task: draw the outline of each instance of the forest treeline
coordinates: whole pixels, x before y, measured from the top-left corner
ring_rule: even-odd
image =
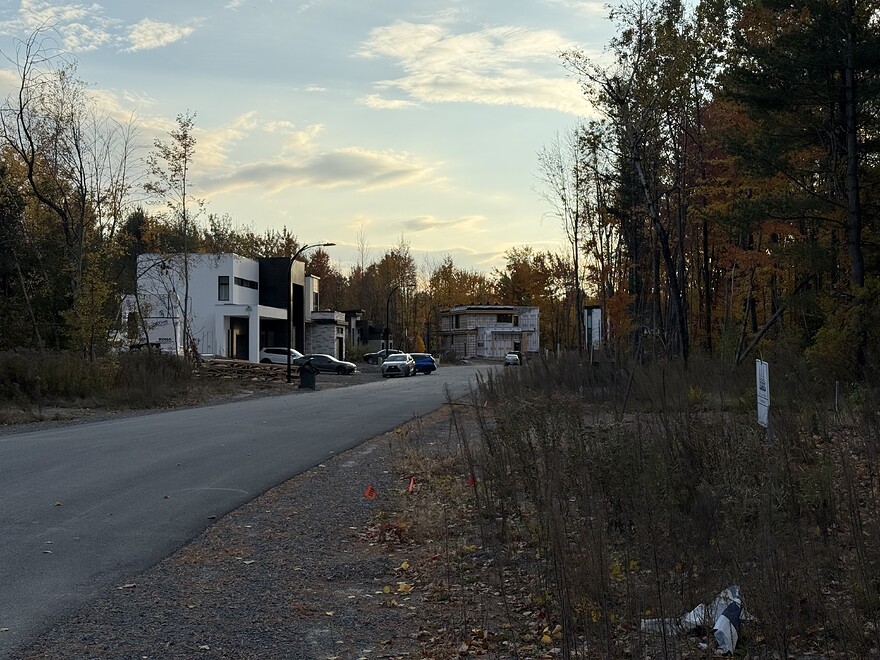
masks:
[[[647,2],[620,2],[610,13],[617,30],[600,61],[575,48],[561,53],[562,65],[583,85],[585,119],[555,137],[536,156],[538,188],[567,243],[564,253],[541,252],[525,246],[508,250],[501,265],[488,274],[460,267],[448,256],[437,263],[417,263],[405,238],[382,254],[373,254],[365,235],[358,235],[358,262],[342,273],[323,249],[307,252],[308,271],[321,277],[322,307],[362,310],[381,326],[388,314],[399,345],[420,337],[434,345],[438,310],[456,304],[493,303],[541,306],[543,348],[583,348],[582,306],[599,303],[605,311],[607,349],[610,353],[688,359],[696,350],[739,363],[759,347],[783,345],[811,357],[825,378],[867,378],[880,362],[880,247],[878,243],[878,104],[880,89],[880,25],[877,0]],[[40,31],[17,48],[18,88],[3,102],[0,160],[0,349],[24,346],[75,349],[90,357],[106,352],[119,327],[119,296],[134,290],[137,255],[146,252],[233,252],[248,257],[292,255],[302,246],[294,227],[258,232],[227,216],[207,213],[204,201],[193,197],[189,171],[195,149],[193,112],[179,115],[176,127],[143,158],[138,156],[136,120],[124,124],[104,113],[77,75],[75,60],[47,50]]]

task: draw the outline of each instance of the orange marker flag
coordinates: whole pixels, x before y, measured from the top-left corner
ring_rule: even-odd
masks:
[[[415,480],[415,476],[411,477],[408,489],[408,492],[411,493],[413,492]]]
[[[371,499],[375,499],[377,495],[376,491],[372,484],[368,484],[364,494],[365,497]]]

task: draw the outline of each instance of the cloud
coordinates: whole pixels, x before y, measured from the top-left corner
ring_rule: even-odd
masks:
[[[406,109],[420,106],[419,104],[411,101],[399,99],[386,99],[377,94],[371,94],[357,99],[357,103],[371,108],[380,109]]]
[[[296,9],[297,13],[304,13],[308,11],[321,4],[322,4],[322,0],[308,0],[310,1],[299,4]]]
[[[22,0],[15,18],[0,23],[0,34],[19,35],[43,29],[47,38],[57,35],[60,41],[60,47],[71,53],[91,51],[106,45],[111,45],[130,52],[152,49],[171,44],[192,34],[196,27],[163,23],[147,18],[127,27],[122,20],[108,16],[104,7],[99,3],[58,2],[50,0]]]
[[[82,23],[72,23],[67,25],[64,31],[64,43],[65,49],[71,52],[83,52],[95,50],[101,46],[114,41],[113,35],[105,29],[95,26],[89,26]]]
[[[130,27],[128,36],[131,46],[125,50],[133,52],[158,48],[175,42],[185,38],[194,32],[194,27],[180,26],[154,21],[150,19],[144,19]]]
[[[477,215],[456,218],[444,219],[437,218],[433,216],[421,216],[404,221],[400,223],[405,231],[410,232],[417,233],[434,230],[451,230],[474,229],[474,226],[486,220],[485,216]]]
[[[475,32],[455,34],[445,25],[398,22],[391,25],[374,29],[367,41],[362,44],[356,55],[365,58],[390,58],[396,60],[405,73],[402,77],[375,83],[379,89],[403,93],[417,102],[426,103],[462,102],[552,109],[576,115],[584,113],[585,105],[577,82],[564,75],[559,58],[559,51],[574,45],[557,32],[550,30],[534,30],[503,26],[490,27]]]
[[[351,147],[317,154],[307,160],[289,160],[281,159],[252,163],[233,169],[227,174],[204,181],[204,187],[214,195],[244,188],[262,188],[271,193],[277,193],[290,187],[313,186],[330,189],[340,187],[348,187],[366,191],[432,181],[433,169],[406,153],[372,151]]]
[[[203,172],[209,172],[221,167],[229,166],[229,155],[235,146],[249,137],[259,126],[255,112],[251,111],[235,117],[229,122],[217,128],[203,129],[198,127],[198,117],[196,117],[196,126],[194,133],[196,140],[196,169]]]
[[[609,6],[607,2],[596,0],[547,0],[548,4],[553,5],[560,5],[566,9],[570,9],[582,14],[594,17],[607,17],[609,10]]]
[[[0,28],[0,32],[12,34],[31,33],[37,30],[47,30],[47,37],[54,31],[60,38],[62,48],[69,52],[80,52],[94,50],[103,45],[114,41],[113,30],[119,25],[119,21],[106,16],[100,4],[63,3],[34,0],[22,0],[15,19],[4,22]]]

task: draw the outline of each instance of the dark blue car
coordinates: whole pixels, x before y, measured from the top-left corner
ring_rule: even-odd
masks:
[[[415,361],[416,365],[416,373],[422,373],[429,375],[437,369],[437,363],[435,359],[431,354],[425,353],[411,353],[411,354]]]

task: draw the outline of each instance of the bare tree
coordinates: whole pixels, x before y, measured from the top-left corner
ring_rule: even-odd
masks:
[[[572,263],[572,278],[571,287],[574,294],[576,323],[578,330],[577,344],[580,351],[584,346],[583,297],[581,251],[584,229],[595,209],[590,200],[591,184],[591,171],[586,160],[589,155],[585,127],[578,125],[563,136],[557,136],[550,146],[544,148],[538,155],[539,175],[542,185],[540,193],[552,208],[551,215],[559,220],[570,247]]]
[[[145,185],[146,191],[163,201],[172,220],[179,229],[183,267],[182,277],[184,289],[181,313],[183,334],[183,355],[189,359],[191,336],[189,301],[189,276],[190,234],[194,227],[194,222],[204,206],[204,201],[192,196],[190,190],[189,170],[194,157],[196,141],[194,135],[195,113],[190,110],[177,116],[177,127],[169,132],[170,143],[159,139],[154,140],[154,151],[147,157],[147,166],[152,180]]]
[[[48,29],[41,27],[17,45],[15,57],[9,59],[16,67],[18,84],[0,107],[0,140],[9,147],[25,168],[27,183],[33,196],[54,218],[64,251],[66,266],[64,275],[69,281],[71,308],[62,311],[69,327],[90,356],[94,355],[97,324],[103,324],[110,307],[103,269],[108,261],[103,253],[109,245],[118,222],[122,219],[131,187],[128,177],[128,164],[132,155],[135,131],[133,121],[123,125],[103,112],[76,73],[76,61],[55,48]]]

